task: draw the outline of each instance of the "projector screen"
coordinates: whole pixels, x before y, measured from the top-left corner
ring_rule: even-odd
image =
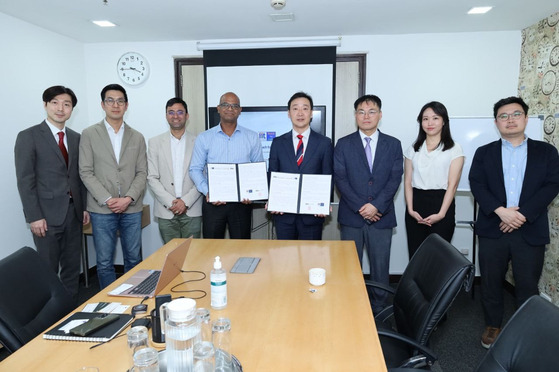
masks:
[[[330,138],[334,137],[334,103],[336,47],[310,47],[308,48],[288,48],[236,50],[204,51],[206,98],[207,107],[215,108],[219,103],[220,96],[228,91],[236,93],[239,97],[243,111],[239,119],[240,123],[248,107],[284,107],[287,111],[287,102],[294,93],[301,91],[305,92],[311,96],[315,107],[324,107],[324,134]],[[213,112],[208,111],[208,129]],[[285,112],[285,119],[290,123]]]

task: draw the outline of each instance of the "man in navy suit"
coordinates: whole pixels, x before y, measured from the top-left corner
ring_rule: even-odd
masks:
[[[354,104],[356,121],[359,130],[338,140],[334,153],[334,173],[335,183],[340,193],[340,199],[338,215],[342,240],[354,240],[360,261],[362,261],[363,247],[366,247],[371,270],[371,279],[388,285],[390,253],[393,228],[397,226],[393,200],[401,181],[403,172],[403,156],[401,144],[398,139],[382,133],[377,128],[382,115],[380,98],[374,95],[366,95],[357,99]],[[381,291],[373,291],[373,312],[379,312],[385,305],[386,294]]]
[[[15,145],[15,163],[18,189],[22,202],[25,219],[30,225],[36,247],[39,254],[59,276],[64,286],[77,302],[79,282],[82,224],[88,224],[90,216],[85,209],[86,197],[86,190],[80,179],[78,169],[78,159],[80,135],[65,126],[78,100],[71,89],[61,86],[52,86],[43,92],[43,101],[47,118],[41,123],[20,132],[17,137]]]
[[[526,137],[524,132],[528,121],[528,105],[519,97],[509,97],[500,100],[494,106],[494,117],[501,139],[478,148],[473,159],[469,175],[470,186],[473,194],[480,208],[475,226],[475,231],[479,238],[479,261],[480,265],[482,302],[486,325],[481,342],[483,347],[489,348],[499,333],[503,317],[503,289],[502,284],[511,260],[515,284],[516,300],[518,307],[531,296],[539,293],[538,282],[543,268],[545,245],[550,243],[547,208],[559,191],[559,157],[556,148],[544,142],[532,140]]]
[[[288,116],[292,122],[292,130],[274,139],[271,146],[269,161],[269,171],[290,173],[331,175],[333,173],[332,162],[333,146],[330,139],[310,129],[310,123],[312,119],[313,103],[312,97],[303,92],[297,92],[288,100]],[[291,240],[321,240],[324,220],[325,215],[318,215],[283,213],[273,212],[273,217],[276,229],[277,238]]]

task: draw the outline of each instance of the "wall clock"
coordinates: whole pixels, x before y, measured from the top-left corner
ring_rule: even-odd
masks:
[[[549,95],[554,91],[556,83],[556,76],[554,71],[550,70],[548,70],[544,75],[542,79],[541,89],[543,94],[548,95]]]
[[[120,57],[117,64],[117,72],[122,82],[133,86],[141,84],[148,79],[150,70],[149,65],[146,58],[140,54],[135,52],[127,52]]]
[[[546,117],[544,121],[544,131],[547,135],[551,135],[554,132],[555,128],[555,120],[553,116],[550,115]]]
[[[550,55],[550,64],[553,66],[555,66],[559,64],[559,45],[557,45],[551,50]]]

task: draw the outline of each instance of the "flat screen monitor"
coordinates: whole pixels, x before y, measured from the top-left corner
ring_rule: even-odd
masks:
[[[241,114],[238,119],[238,125],[242,126],[258,133],[259,137],[261,141],[264,159],[268,162],[271,144],[274,138],[292,130],[292,124],[287,114],[287,106],[281,106],[245,107],[243,105]],[[313,106],[313,115],[311,123],[311,129],[321,134],[326,135],[326,106]],[[213,127],[219,124],[220,119],[216,107],[209,107],[209,126]]]

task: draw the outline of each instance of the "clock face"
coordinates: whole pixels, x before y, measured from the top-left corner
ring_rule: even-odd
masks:
[[[127,52],[119,58],[117,66],[117,72],[121,80],[128,85],[138,85],[144,82],[149,76],[149,66],[146,59],[138,53],[132,52]]]
[[[549,95],[554,91],[556,82],[556,76],[554,71],[550,70],[543,75],[541,89],[543,94],[548,95]]]
[[[559,45],[558,45],[554,47],[550,53],[550,64],[553,66],[555,66],[559,64]]]
[[[544,131],[547,135],[551,135],[554,132],[555,128],[555,118],[549,114],[544,121]]]

